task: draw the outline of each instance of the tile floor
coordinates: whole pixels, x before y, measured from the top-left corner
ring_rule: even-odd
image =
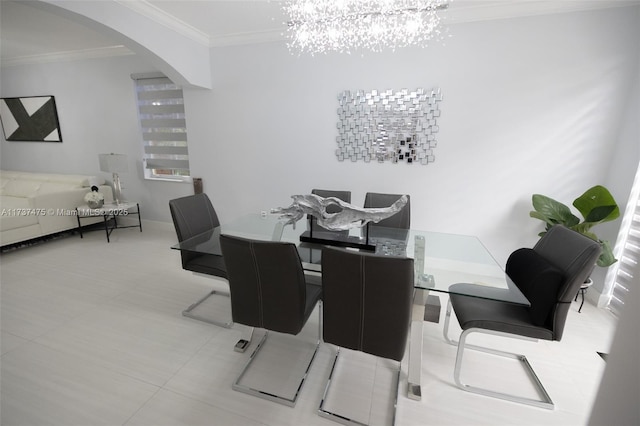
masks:
[[[243,330],[239,325],[226,329],[183,317],[180,312],[215,285],[225,288],[223,281],[196,276],[181,269],[178,252],[168,249],[176,241],[172,225],[146,221],[143,234],[134,229],[116,230],[108,244],[102,231],[88,232],[83,240],[75,235],[1,254],[0,424],[8,425],[330,425],[337,424],[316,414],[333,358],[334,348],[322,343],[295,409],[231,390],[231,387],[256,343],[243,355],[232,350]],[[418,402],[406,398],[406,359],[402,369],[396,425],[577,425],[586,424],[605,364],[596,351],[607,352],[616,322],[609,313],[586,302],[581,314],[577,312],[579,302],[573,303],[562,342],[533,342],[486,337],[475,340],[525,352],[557,406],[554,412],[467,393],[455,387],[452,375],[456,348],[443,342],[442,329],[446,295],[440,295],[443,310],[440,324],[427,323],[424,332],[422,401]],[[385,425],[391,418],[390,395],[383,392],[392,385],[394,364],[361,354],[345,352],[328,403],[361,421]],[[490,355],[471,352],[466,357],[463,380],[526,393],[532,392],[517,365],[500,363]],[[284,355],[267,354],[261,361],[275,362],[273,372],[289,370],[291,351],[285,350]],[[304,341],[317,337],[318,317],[314,313],[300,338]],[[296,341],[270,334],[271,352]],[[217,315],[231,315],[227,299],[217,299]]]

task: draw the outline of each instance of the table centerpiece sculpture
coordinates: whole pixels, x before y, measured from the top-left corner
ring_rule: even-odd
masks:
[[[296,223],[306,214],[316,218],[319,226],[329,231],[344,231],[355,228],[361,228],[370,223],[377,223],[399,212],[408,203],[408,197],[403,195],[389,207],[379,208],[365,208],[356,206],[334,197],[323,197],[313,194],[305,195],[292,195],[293,202],[290,206],[271,209],[271,213],[280,215],[279,219],[284,221],[284,225],[291,224],[295,228]],[[375,247],[369,244],[368,232],[363,236],[358,237],[333,235],[329,232],[321,232],[322,237],[313,237],[313,228],[301,235],[301,241],[312,242],[350,247],[362,248],[375,251]],[[328,206],[337,206],[340,210],[334,213],[327,212]]]

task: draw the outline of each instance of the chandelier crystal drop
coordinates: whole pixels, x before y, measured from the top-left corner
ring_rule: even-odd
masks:
[[[355,50],[368,50],[376,52],[388,48],[393,50],[410,45],[425,46],[432,40],[442,39],[441,18],[437,12],[448,8],[448,0],[292,0],[284,3],[283,9],[289,18],[288,24],[289,46],[291,52],[308,53],[326,53],[332,51],[350,53]]]

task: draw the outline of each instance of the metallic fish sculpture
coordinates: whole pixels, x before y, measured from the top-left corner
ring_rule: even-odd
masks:
[[[294,228],[296,223],[306,214],[316,217],[319,225],[329,230],[338,231],[361,227],[370,222],[377,223],[382,220],[392,216],[401,210],[407,204],[408,198],[405,194],[390,206],[383,208],[361,208],[345,202],[335,197],[330,197],[324,198],[311,193],[307,195],[292,195],[293,203],[288,207],[281,207],[272,209],[270,213],[280,214],[279,220],[286,220],[285,225],[292,224]],[[337,205],[341,210],[335,213],[328,213],[326,208],[333,205]]]

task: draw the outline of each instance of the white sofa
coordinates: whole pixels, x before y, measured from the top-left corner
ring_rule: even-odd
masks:
[[[99,191],[105,195],[105,203],[114,201],[111,187],[104,184],[104,179],[94,176],[36,173],[13,171],[0,171],[0,246],[8,245],[67,230],[76,228],[78,224],[75,214],[75,208],[85,204],[84,199],[85,194],[90,191],[90,186],[95,185],[99,187]],[[83,225],[103,220],[100,216],[92,219],[83,220]]]

